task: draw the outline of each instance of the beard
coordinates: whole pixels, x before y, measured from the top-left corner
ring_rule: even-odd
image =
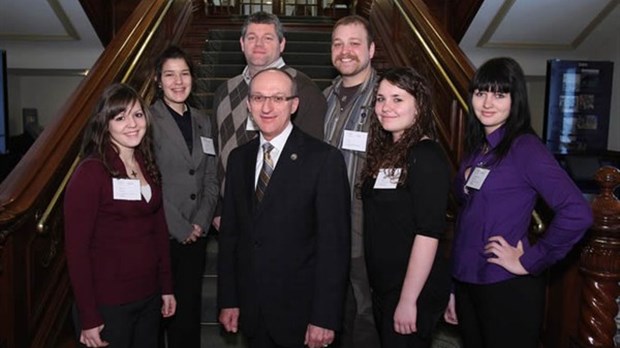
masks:
[[[370,61],[364,62],[361,61],[358,56],[354,55],[346,54],[344,55],[339,55],[336,59],[333,65],[339,72],[343,76],[354,76],[366,70],[369,65],[370,65]],[[343,59],[350,59],[350,61],[345,63],[340,60]]]

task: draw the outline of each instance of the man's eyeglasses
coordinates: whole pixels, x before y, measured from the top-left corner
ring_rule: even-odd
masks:
[[[297,96],[288,96],[276,95],[270,96],[258,95],[253,95],[249,95],[249,98],[250,103],[257,104],[261,104],[267,101],[267,100],[271,100],[272,103],[277,104],[281,104],[292,99],[297,98]]]

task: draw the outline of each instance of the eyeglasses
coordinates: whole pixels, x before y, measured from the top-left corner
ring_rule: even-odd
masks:
[[[249,99],[250,103],[257,104],[261,104],[267,101],[267,100],[271,100],[272,103],[277,104],[281,104],[292,99],[297,98],[297,96],[287,96],[277,95],[269,96],[259,95],[251,94],[253,95],[249,95]]]

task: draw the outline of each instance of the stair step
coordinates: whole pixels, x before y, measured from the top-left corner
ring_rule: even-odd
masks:
[[[208,92],[217,90],[220,85],[229,79],[225,77],[214,77],[212,78],[202,78],[196,79],[196,93],[194,93],[194,97],[199,104],[208,106],[210,108],[212,104],[205,105],[207,101],[197,100],[203,98],[202,96],[204,92]],[[331,85],[333,79],[329,78],[324,79],[316,78],[311,79],[318,86],[320,90],[323,90]],[[213,103],[212,99],[210,103]]]
[[[315,42],[293,41],[287,39],[286,44],[285,51],[296,52],[307,52],[330,53],[331,41]],[[206,40],[205,51],[224,51],[241,52],[240,44],[238,39],[234,40]]]
[[[201,79],[228,79],[241,73],[246,65],[239,64],[229,64],[207,65],[200,64],[197,68],[198,84],[201,84]],[[290,65],[294,68],[304,73],[313,79],[334,79],[338,74],[337,70],[331,66],[320,65],[322,66],[314,65]]]
[[[204,92],[212,91],[216,91],[220,84],[224,83],[225,82],[230,78],[228,77],[209,77],[205,78],[200,78],[195,81],[196,85],[197,91],[206,91]]]
[[[217,256],[218,252],[217,233],[212,227],[208,232],[207,237],[207,248],[206,246],[207,251],[206,256],[205,271],[204,276],[217,276]]]
[[[331,32],[329,31],[322,32],[316,31],[285,31],[284,35],[287,41],[297,41],[320,42],[331,42]],[[240,36],[240,30],[218,29],[209,30],[207,37],[208,40],[239,40]]]
[[[201,322],[206,324],[207,323],[217,323],[218,316],[217,307],[217,276],[204,276],[203,279],[202,297],[201,312]]]
[[[210,324],[203,324],[201,328],[201,346],[211,348],[244,348],[248,347],[246,342],[242,334],[235,334],[227,333],[222,329],[220,325]]]
[[[247,343],[242,334],[233,334],[225,332],[219,324],[202,324],[201,329],[201,346],[211,348],[244,348],[248,347]],[[459,348],[463,347],[462,343],[458,335],[456,328],[444,323],[440,323],[433,336],[431,348]]]
[[[291,64],[290,66],[304,73],[308,76],[315,81],[320,80],[329,80],[330,82],[338,75],[338,71],[331,65],[299,65]]]
[[[197,76],[200,78],[225,78],[227,79],[235,76],[241,73],[245,67],[245,64],[220,64],[216,65],[204,64],[199,64],[197,67]]]
[[[205,112],[209,115],[213,104],[213,92],[196,91],[192,93],[192,100],[191,104],[195,107]]]
[[[287,52],[285,51],[282,56],[287,64],[294,65],[326,65],[331,66],[331,53],[308,53],[300,54],[296,52]],[[204,64],[245,64],[245,58],[242,52],[203,52],[202,59]]]

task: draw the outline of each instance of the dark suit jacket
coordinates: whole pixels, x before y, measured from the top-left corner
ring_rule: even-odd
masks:
[[[219,194],[219,186],[216,170],[216,156],[203,153],[200,137],[213,138],[211,123],[203,113],[194,108],[190,108],[192,120],[193,143],[191,155],[180,129],[162,100],[158,99],[151,107],[154,147],[157,164],[161,173],[164,198],[164,207],[169,233],[179,241],[185,240],[192,231],[192,224],[199,224],[206,233],[209,229]]]
[[[248,336],[253,336],[259,324],[263,325],[278,344],[302,346],[307,324],[335,330],[341,329],[344,296],[347,282],[350,254],[350,193],[344,159],[337,149],[304,133],[295,127],[289,137],[277,163],[261,203],[257,203],[255,196],[255,169],[259,143],[258,137],[234,150],[229,157],[219,248],[218,308],[240,307],[240,329]]]

